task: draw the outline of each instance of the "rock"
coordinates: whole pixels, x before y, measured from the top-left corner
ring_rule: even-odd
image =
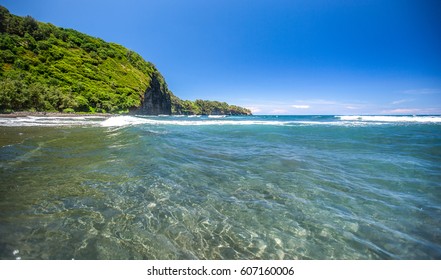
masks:
[[[141,101],[141,106],[132,113],[143,115],[171,115],[171,100],[170,93],[164,80],[164,79],[159,72],[156,71],[151,74],[151,80],[150,85],[147,89]]]

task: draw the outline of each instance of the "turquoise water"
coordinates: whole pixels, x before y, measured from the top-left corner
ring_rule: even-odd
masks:
[[[441,117],[264,116],[211,118],[205,117],[126,117],[105,118],[95,117],[73,118],[37,117],[0,119],[0,259],[304,259],[441,259]]]

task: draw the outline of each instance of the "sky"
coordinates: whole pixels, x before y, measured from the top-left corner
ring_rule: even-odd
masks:
[[[337,114],[341,115],[382,114],[441,114],[441,1],[435,0],[254,0],[124,0],[120,1],[104,0],[0,0],[0,4],[8,8],[11,13],[22,16],[29,15],[40,21],[49,22],[60,27],[71,28],[107,41],[120,44],[138,53],[145,59],[154,63],[166,79],[168,86],[177,97],[190,100],[202,99],[223,101],[251,109],[254,114]]]

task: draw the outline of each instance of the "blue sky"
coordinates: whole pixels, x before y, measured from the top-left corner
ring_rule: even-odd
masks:
[[[43,22],[49,22],[61,27],[70,28],[123,45],[141,54],[145,59],[154,63],[165,77],[170,89],[182,99],[203,99],[218,100],[250,108],[257,114],[441,114],[441,0],[373,0],[369,1],[317,0],[298,1],[294,0],[220,0],[216,1],[200,0],[154,0],[95,1],[87,0],[0,0],[1,4],[17,15],[30,15]]]

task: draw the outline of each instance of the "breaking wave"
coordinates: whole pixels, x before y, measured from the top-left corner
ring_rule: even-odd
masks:
[[[418,123],[441,124],[441,116],[385,116],[343,115],[341,116],[161,116],[157,117],[147,116],[114,116],[110,117],[96,116],[32,116],[12,118],[0,118],[0,126],[81,126],[104,127],[119,127],[143,125],[164,125],[187,126],[221,126],[225,125],[242,126],[256,125],[275,126],[303,126],[318,125],[341,126],[365,126],[391,124],[398,125],[409,123]]]
[[[92,126],[96,126],[100,124],[106,118],[99,116],[83,116],[61,117],[56,117],[54,116],[48,117],[26,116],[28,117],[4,118],[0,117],[0,126],[54,126],[85,126],[83,125]]]
[[[193,118],[189,119],[183,119],[182,117],[179,119],[174,119],[174,117],[168,118],[147,118],[143,117],[123,116],[115,116],[117,117],[112,117],[102,122],[101,126],[105,127],[122,126],[145,124],[154,125],[169,125],[190,126],[213,125],[283,125],[288,122],[278,121],[237,119],[226,119],[214,118],[210,117],[201,119],[193,120]]]
[[[345,121],[352,121],[375,122],[381,122],[396,123],[396,122],[400,123],[407,122],[430,123],[441,123],[441,116],[379,116],[381,115],[375,116],[357,116],[353,115],[355,116],[337,116],[340,120]]]

